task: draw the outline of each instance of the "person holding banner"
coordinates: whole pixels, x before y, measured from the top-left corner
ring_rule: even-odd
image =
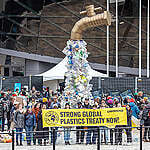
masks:
[[[119,127],[124,127],[121,125],[117,125],[115,129],[115,145],[119,145],[117,144],[122,145],[122,129]],[[119,104],[118,102],[117,107],[118,108],[122,107],[120,102]]]
[[[51,128],[51,144],[53,144],[53,140],[56,140],[55,141],[56,144],[57,137],[58,127],[52,127]],[[54,104],[52,108],[53,109],[58,109],[58,105],[56,104]],[[55,139],[54,139],[53,134],[53,129],[55,128]]]
[[[132,115],[131,107],[128,105],[126,106],[127,112],[127,127],[132,127],[131,119]],[[132,143],[132,128],[126,128],[127,139],[127,143]]]
[[[76,144],[83,144],[84,140],[85,131],[84,133],[84,131],[80,131],[78,130],[82,130],[85,128],[83,126],[79,126],[75,128],[77,129],[76,133]],[[78,102],[77,104],[77,106],[78,104],[77,109],[82,109],[83,107],[81,102]]]
[[[70,141],[70,127],[64,127],[64,137],[65,145],[70,145],[69,139]],[[70,107],[69,103],[66,103],[65,105],[65,109],[70,109]]]
[[[90,130],[87,131],[86,142],[87,146],[88,144],[92,144],[91,139],[91,127],[89,126],[86,128]],[[89,103],[89,99],[87,98],[86,97],[83,108],[86,109],[91,109],[91,105]]]
[[[37,127],[37,131],[39,131],[38,134],[38,143],[41,147],[42,143],[42,139],[44,139],[44,146],[46,146],[46,140],[50,139],[49,138],[49,129],[50,128],[46,127],[43,128],[42,114],[42,110],[40,110],[37,117],[38,118]],[[46,109],[46,105],[44,104],[43,103],[42,109]]]
[[[96,126],[94,126],[90,128],[93,128],[92,132],[93,132],[92,140],[92,144],[96,144],[96,141],[98,137],[98,135],[97,131],[98,127]],[[94,110],[98,109],[98,105],[95,104],[93,107]]]

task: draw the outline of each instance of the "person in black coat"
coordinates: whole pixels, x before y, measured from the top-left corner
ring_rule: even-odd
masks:
[[[146,127],[144,133],[144,141],[146,142],[150,141],[150,128],[147,127],[150,126],[150,102],[147,106],[146,104],[145,110],[144,108],[142,115],[142,119],[140,119],[144,121],[144,127]],[[148,133],[148,137],[147,139],[147,135]]]
[[[91,139],[92,127],[88,126],[88,130],[89,129],[87,133],[86,142],[86,144],[92,144]],[[83,106],[83,109],[91,109],[92,108],[90,104],[89,105],[89,100],[90,99],[86,98]]]
[[[46,127],[43,128],[42,114],[42,110],[40,110],[37,117],[38,118],[37,125],[37,131],[39,131],[41,132],[37,132],[37,137],[39,146],[40,145],[42,145],[42,139],[44,139],[44,145],[46,145],[46,140],[50,139],[49,138],[49,129],[50,128]],[[44,104],[43,103],[42,109],[46,109],[46,105]]]
[[[84,135],[85,135],[85,132],[84,131],[82,131],[84,129],[84,126],[78,126],[76,127],[77,131],[76,131],[76,144],[83,144],[84,141]],[[82,103],[81,102],[76,103],[78,104],[78,106],[77,109],[82,109]],[[80,131],[81,130],[81,131]]]
[[[125,127],[132,127],[131,119],[132,115],[132,111],[130,106],[128,105],[126,106],[127,112],[127,126]],[[131,143],[132,141],[132,128],[126,128],[127,138],[127,143]]]

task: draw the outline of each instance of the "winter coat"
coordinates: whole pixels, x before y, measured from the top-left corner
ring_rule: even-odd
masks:
[[[85,104],[84,102],[83,109],[92,109],[91,105],[90,104],[86,105]]]
[[[10,107],[9,104],[10,104],[9,101],[5,98],[1,97],[0,100],[0,118],[7,118],[7,115],[10,109],[8,108]]]
[[[3,112],[3,102],[0,98],[0,118],[1,118],[5,117],[3,115],[4,110]]]
[[[61,106],[59,102],[53,103],[55,102],[52,102],[50,107],[52,110],[55,103],[58,107],[59,108],[61,108]]]
[[[14,115],[14,118],[15,128],[24,128],[24,114],[19,111],[16,111]]]
[[[32,111],[35,115],[36,119],[36,123],[38,120],[38,114],[40,110],[39,108],[33,108]]]
[[[36,124],[36,118],[34,113],[32,112],[30,113],[25,114],[25,126],[29,127],[34,126],[35,128]]]
[[[132,111],[127,109],[127,126],[131,127],[132,126],[131,119],[132,115]]]
[[[138,118],[138,116],[140,112],[139,107],[138,109],[137,104],[136,106],[134,102],[130,102],[129,106],[130,106],[132,111],[132,115],[136,118]]]
[[[145,123],[150,125],[150,115],[149,117],[150,113],[149,115],[150,111],[150,105],[149,103],[143,111],[142,116],[142,120],[144,120],[144,125]]]
[[[39,138],[48,138],[49,134],[49,128],[47,127],[43,128],[42,114],[42,110],[40,110],[37,117],[38,119],[37,125],[37,129],[35,130],[40,131],[45,131],[43,132],[37,132],[37,135],[36,133],[38,139]]]

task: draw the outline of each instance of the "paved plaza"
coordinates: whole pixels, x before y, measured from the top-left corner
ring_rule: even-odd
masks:
[[[73,145],[75,144],[71,145],[66,145],[60,144],[62,145],[56,145],[56,150],[97,150],[97,145]],[[101,150],[140,150],[140,144],[139,142],[137,143],[133,143],[133,144],[129,146],[125,145],[121,145],[120,147],[120,145],[116,146],[118,145],[101,145]],[[44,146],[26,146],[25,142],[24,145],[25,146],[17,146],[16,145],[15,150],[53,150],[53,146],[52,145]],[[1,143],[0,144],[0,150],[10,150],[12,149],[11,144]],[[150,142],[144,143],[143,141],[143,150],[149,150],[150,148]]]

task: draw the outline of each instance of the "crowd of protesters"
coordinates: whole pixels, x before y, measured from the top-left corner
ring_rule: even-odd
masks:
[[[47,87],[47,88],[44,87],[42,92],[36,91],[34,86],[31,91],[27,92],[25,88],[20,91],[17,89],[14,93],[10,90],[5,91],[0,91],[0,119],[1,131],[3,132],[7,130],[16,130],[16,145],[23,145],[22,139],[23,141],[22,134],[24,128],[26,132],[27,145],[31,145],[31,141],[33,141],[33,144],[46,145],[48,141],[52,144],[53,142],[53,134],[50,134],[53,128],[43,128],[42,115],[42,109],[70,109],[70,105],[67,97],[65,97],[65,102],[61,103],[62,94],[57,89],[57,92],[54,92]],[[93,100],[94,103],[92,107],[88,98],[83,101],[85,102],[78,102],[76,108],[81,109],[99,109],[119,107],[126,107],[127,111],[127,126],[118,126],[114,129],[108,129],[107,127],[103,126],[100,127],[101,131],[101,142],[107,143],[113,144],[122,145],[122,135],[123,129],[118,127],[131,127],[132,123],[131,121],[133,117],[140,119],[142,125],[146,127],[150,126],[150,103],[148,97],[144,97],[142,92],[137,92],[139,93],[134,93],[133,97],[127,96],[121,101],[117,98],[109,96],[109,95],[101,97],[95,96]],[[97,127],[88,127],[78,126],[76,133],[76,144],[96,144],[98,136]],[[70,145],[70,139],[71,127],[64,127],[64,140],[66,145]],[[150,142],[150,128],[145,128],[144,133],[143,140],[146,142]],[[132,133],[131,128],[125,128],[127,136],[127,143],[132,143]],[[55,127],[55,143],[57,139],[57,135],[58,127]],[[88,129],[86,134],[84,129]],[[16,99],[19,97],[22,101]]]

